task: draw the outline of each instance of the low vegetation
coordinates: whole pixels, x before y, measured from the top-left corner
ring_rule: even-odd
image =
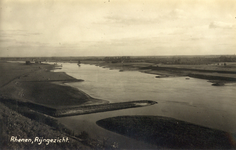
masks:
[[[102,127],[111,131],[127,136],[134,138],[134,139],[144,141],[148,143],[154,144],[160,148],[188,149],[226,149],[235,148],[236,143],[232,142],[233,137],[228,133],[219,130],[207,128],[171,118],[155,116],[120,116],[116,117],[104,119],[97,121],[97,124]]]

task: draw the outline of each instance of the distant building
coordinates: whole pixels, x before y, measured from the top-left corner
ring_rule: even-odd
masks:
[[[41,61],[37,61],[36,59],[35,64],[41,64]]]
[[[26,65],[30,65],[32,63],[30,61],[26,61],[25,63]]]

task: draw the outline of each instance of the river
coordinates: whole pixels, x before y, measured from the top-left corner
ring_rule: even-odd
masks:
[[[135,148],[134,145],[127,145],[127,143],[122,145],[122,141],[130,140],[138,146],[135,140],[117,134],[106,130],[96,125],[96,121],[106,118],[111,117],[127,115],[149,115],[169,117],[195,124],[202,126],[221,130],[232,133],[236,133],[236,84],[234,83],[227,84],[219,87],[215,86],[211,86],[211,83],[201,79],[191,78],[188,80],[184,77],[155,78],[156,75],[148,74],[135,71],[129,71],[119,72],[119,70],[112,70],[93,65],[81,64],[80,67],[74,63],[63,63],[62,69],[54,71],[57,72],[62,71],[75,78],[84,80],[84,82],[66,83],[69,86],[71,86],[83,91],[93,97],[96,98],[107,100],[111,103],[138,100],[152,100],[159,103],[151,106],[113,111],[59,118],[58,120],[69,128],[74,129],[76,132],[87,131],[91,136],[100,138],[107,137],[112,140],[120,142],[121,147],[126,148]]]

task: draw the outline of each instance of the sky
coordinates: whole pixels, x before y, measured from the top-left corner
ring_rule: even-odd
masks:
[[[31,57],[54,56],[142,56],[165,55],[230,55],[236,53],[236,0],[0,0],[0,57]]]

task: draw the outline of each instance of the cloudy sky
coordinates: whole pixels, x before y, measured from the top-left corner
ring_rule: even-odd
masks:
[[[0,0],[0,56],[104,56],[127,55],[204,55],[236,54],[236,0]]]

